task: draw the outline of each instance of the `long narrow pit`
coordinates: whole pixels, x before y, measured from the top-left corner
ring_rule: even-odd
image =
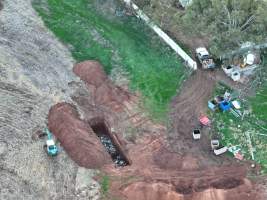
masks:
[[[94,123],[90,123],[91,127],[95,133],[99,138],[101,142],[107,151],[110,155],[112,159],[116,166],[123,167],[129,165],[130,165],[130,161],[127,157],[125,153],[123,151],[118,141],[114,135],[110,132],[107,126],[103,120],[97,120],[97,122],[94,121]]]

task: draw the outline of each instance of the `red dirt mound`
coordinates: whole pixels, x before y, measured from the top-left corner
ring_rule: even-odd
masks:
[[[79,63],[75,65],[73,70],[76,75],[80,77],[83,81],[89,85],[94,87],[94,91],[92,91],[94,97],[95,103],[95,104],[108,107],[115,111],[122,111],[124,106],[123,105],[124,101],[129,101],[130,97],[129,92],[119,87],[114,85],[108,78],[103,69],[100,63],[96,61],[84,61],[86,62]]]
[[[80,166],[88,168],[98,168],[104,165],[104,164],[112,162],[110,157],[89,125],[83,121],[79,119],[79,115],[74,106],[66,103],[59,103],[52,107],[49,112],[48,120],[48,124],[49,128],[58,139],[70,157]]]
[[[199,192],[190,193],[190,191],[186,194],[177,193],[177,188],[174,188],[171,184],[163,183],[159,183],[135,182],[124,189],[124,194],[127,198],[127,200],[185,200],[252,200],[261,199],[257,191],[251,191],[251,187],[249,183],[243,184],[233,189],[227,189],[229,190],[222,189],[218,189],[212,188]],[[180,190],[184,189],[181,186],[179,189]]]
[[[81,79],[82,80],[88,84],[93,85],[96,87],[98,87],[104,83],[108,78],[103,69],[101,65],[98,61],[85,61],[80,63],[79,63],[74,66],[73,71],[76,75],[80,77]]]
[[[113,86],[110,82],[109,84],[103,84],[98,88],[96,89],[95,96],[95,101],[100,105],[105,105],[115,109],[115,110],[119,110],[123,107],[123,103],[124,101],[128,101],[130,97],[129,96],[124,90],[118,87]]]

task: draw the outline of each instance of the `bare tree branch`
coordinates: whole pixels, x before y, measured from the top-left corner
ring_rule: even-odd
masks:
[[[251,24],[251,22],[255,19],[255,15],[251,15],[247,20],[240,28],[242,30]]]

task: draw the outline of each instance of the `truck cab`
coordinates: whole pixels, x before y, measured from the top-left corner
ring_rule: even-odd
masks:
[[[47,153],[52,156],[53,156],[57,155],[58,151],[57,146],[55,144],[54,140],[50,139],[46,141],[47,149]]]
[[[200,47],[196,49],[196,57],[197,57],[199,61],[202,66],[203,69],[211,69],[215,68],[215,64],[209,53],[206,48],[202,47]]]
[[[47,135],[46,146],[45,144],[46,148],[47,154],[51,156],[56,156],[58,153],[58,149],[53,138],[52,134],[48,129],[47,127],[45,130],[45,132]]]

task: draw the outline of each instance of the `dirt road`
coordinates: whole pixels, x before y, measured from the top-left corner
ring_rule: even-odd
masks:
[[[170,118],[171,124],[171,128],[168,134],[170,143],[173,150],[177,152],[184,153],[189,153],[198,154],[205,150],[209,151],[209,148],[205,148],[208,146],[208,142],[207,135],[203,135],[203,139],[197,143],[192,140],[192,129],[199,127],[198,119],[201,115],[206,113],[206,108],[207,100],[210,98],[216,83],[216,81],[210,76],[210,72],[198,70],[186,81],[178,95],[174,98],[170,106],[171,108]]]

